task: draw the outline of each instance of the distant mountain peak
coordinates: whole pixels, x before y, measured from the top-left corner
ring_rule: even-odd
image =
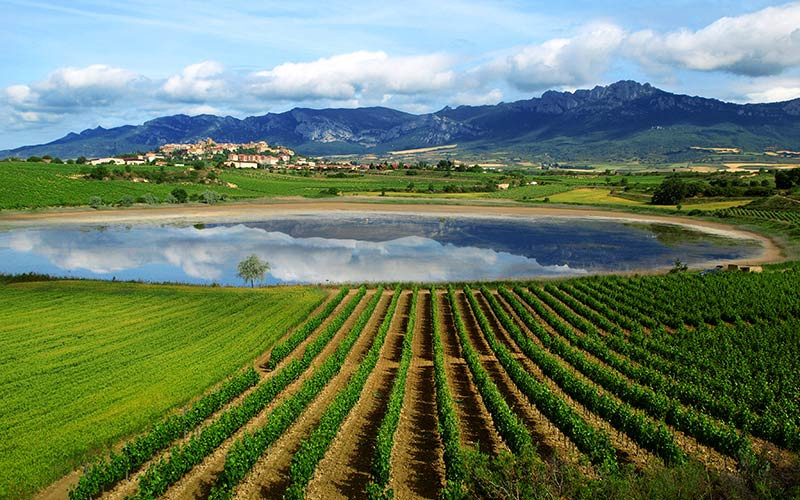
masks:
[[[107,129],[100,127],[69,134],[51,143],[0,152],[0,157],[50,154],[66,158],[112,155],[125,152],[151,150],[167,143],[193,142],[210,137],[219,142],[242,143],[261,140],[290,147],[303,154],[316,155],[355,153],[377,153],[458,143],[460,149],[484,152],[500,149],[512,149],[530,154],[597,154],[598,144],[627,157],[676,154],[697,143],[754,150],[771,144],[794,150],[800,133],[800,99],[781,103],[740,105],[717,100],[669,93],[646,83],[622,80],[606,85],[572,91],[548,91],[532,99],[492,105],[445,107],[434,113],[417,115],[385,107],[312,109],[298,107],[282,113],[271,113],[239,119],[228,116],[178,114],[156,118],[137,126],[128,125]],[[680,133],[667,132],[671,128],[679,128]]]

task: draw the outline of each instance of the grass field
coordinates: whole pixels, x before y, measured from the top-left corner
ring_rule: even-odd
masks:
[[[557,203],[591,204],[598,205],[624,205],[631,206],[644,204],[645,203],[611,195],[609,189],[597,188],[579,188],[549,196],[550,202]]]
[[[180,406],[239,369],[270,347],[281,335],[304,318],[328,293],[314,287],[293,287],[262,290],[228,289],[80,281],[37,282],[0,285],[0,309],[4,318],[0,325],[0,427],[3,437],[0,443],[0,498],[24,497],[73,469],[96,452],[130,434],[140,432],[166,412]]]
[[[196,184],[165,184],[138,183],[127,181],[99,181],[69,178],[80,173],[81,167],[76,165],[57,165],[49,164],[2,162],[0,166],[0,209],[31,208],[54,206],[67,206],[88,205],[92,196],[99,196],[107,203],[115,203],[124,196],[129,195],[135,199],[148,193],[152,194],[161,200],[165,199],[172,190],[178,187],[185,189],[190,194],[198,194],[210,189],[233,198],[256,197],[257,193],[217,185],[211,186]]]
[[[364,498],[369,491],[393,491],[397,498],[433,498],[444,493],[483,497],[488,479],[546,497],[596,499],[621,498],[689,498],[701,490],[709,498],[791,498],[800,492],[800,380],[799,267],[794,263],[756,274],[729,272],[705,276],[689,273],[636,277],[604,276],[555,281],[427,289],[379,288],[352,290],[307,321],[309,311],[324,295],[316,288],[242,290],[69,281],[5,285],[0,305],[13,321],[3,327],[3,365],[3,399],[10,402],[0,424],[15,430],[4,445],[4,497],[14,496],[23,480],[52,478],[79,442],[113,440],[111,422],[133,432],[155,422],[166,408],[181,404],[262,351],[291,325],[308,321],[270,353],[269,370],[250,393],[185,432],[195,439],[177,439],[171,448],[148,450],[149,465],[132,468],[110,480],[89,468],[81,476],[138,498],[187,497]],[[96,497],[87,488],[75,498]],[[41,423],[57,416],[57,426]]]
[[[411,182],[419,189],[427,189],[430,184],[437,191],[442,191],[445,185],[472,186],[485,183],[491,175],[454,172],[449,177],[443,172],[425,172],[415,176],[408,176],[403,172],[373,172],[345,178],[328,177],[324,175],[304,176],[273,173],[262,170],[225,170],[219,179],[234,186],[218,184],[166,183],[161,184],[114,180],[100,181],[73,177],[80,173],[82,166],[75,165],[17,162],[1,162],[0,167],[0,209],[15,209],[57,206],[73,206],[88,205],[92,197],[99,196],[106,204],[114,204],[127,194],[135,199],[146,194],[151,194],[163,202],[174,188],[184,188],[189,195],[199,194],[209,189],[232,199],[296,196],[303,197],[319,197],[323,191],[332,189],[346,194],[369,193],[380,193],[383,189],[405,191]],[[136,167],[143,169],[156,167]]]

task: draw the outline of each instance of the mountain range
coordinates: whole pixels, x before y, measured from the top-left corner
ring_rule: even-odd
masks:
[[[204,114],[196,116],[176,115],[157,118],[137,126],[128,125],[107,129],[100,127],[69,134],[50,143],[0,151],[0,158],[50,154],[64,158],[105,156],[127,152],[153,150],[162,144],[194,142],[210,137],[219,142],[265,141],[290,147],[305,155],[364,154],[454,144],[465,154],[490,154],[499,150],[521,156],[547,155],[560,159],[666,159],[687,154],[691,146],[718,147],[737,147],[751,152],[771,148],[800,150],[800,99],[776,103],[740,105],[707,98],[675,94],[632,81],[621,81],[610,85],[571,92],[547,91],[540,97],[495,105],[446,107],[436,112],[418,115],[381,107],[346,109],[318,109],[298,108],[282,113],[270,113],[241,119]]]

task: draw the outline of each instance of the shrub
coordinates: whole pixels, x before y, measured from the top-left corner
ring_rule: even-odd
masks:
[[[118,206],[127,207],[131,206],[134,202],[133,196],[129,195],[124,195],[117,203]]]
[[[152,194],[151,193],[147,193],[145,194],[139,198],[139,201],[146,204],[151,205],[159,204],[160,202],[158,198]]]
[[[185,203],[188,198],[188,193],[184,189],[180,188],[175,188],[170,193],[177,203]]]
[[[97,196],[94,196],[90,198],[89,204],[91,207],[96,209],[103,205],[103,201],[101,197]]]
[[[214,204],[220,201],[220,196],[216,192],[209,190],[205,190],[201,195],[201,202],[208,204]]]

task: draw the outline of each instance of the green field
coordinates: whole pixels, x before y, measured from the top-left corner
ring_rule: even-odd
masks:
[[[417,176],[408,176],[403,173],[385,172],[374,172],[342,178],[332,177],[322,174],[307,176],[272,173],[262,170],[226,170],[219,177],[223,184],[165,183],[161,184],[115,180],[102,181],[80,178],[81,169],[88,167],[76,165],[16,162],[0,162],[0,209],[17,209],[59,206],[75,206],[88,205],[92,197],[98,196],[107,204],[115,204],[126,195],[135,198],[150,194],[163,202],[174,188],[182,188],[191,196],[211,190],[230,199],[285,197],[319,197],[323,191],[333,190],[346,194],[380,193],[384,189],[389,190],[406,191],[412,182],[418,190],[426,190],[430,184],[437,191],[442,191],[445,186],[472,186],[485,183],[490,175],[455,172],[448,176],[443,172],[426,172]],[[154,167],[142,166],[135,169],[158,169]],[[168,168],[182,170],[176,167]]]
[[[172,409],[181,407],[210,387],[244,367],[300,321],[328,295],[324,290],[311,287],[292,287],[255,290],[133,284],[83,281],[55,281],[51,282],[0,284],[0,310],[4,319],[0,324],[0,427],[3,437],[0,447],[0,498],[24,497],[87,461],[92,454],[146,427]]]
[[[800,323],[799,266],[792,263],[765,268],[764,274],[725,272],[708,275],[685,273],[636,277],[600,276],[540,282],[479,285],[343,290],[311,319],[308,313],[327,294],[318,288],[228,289],[162,285],[60,281],[3,285],[0,305],[11,320],[3,326],[3,401],[2,425],[12,430],[3,445],[3,498],[23,495],[85,460],[87,453],[132,432],[147,431],[141,436],[160,436],[159,415],[195,396],[269,347],[282,330],[303,323],[272,350],[256,389],[219,412],[196,420],[174,437],[130,453],[145,467],[101,459],[80,473],[82,483],[71,498],[91,498],[119,483],[142,499],[175,494],[174,483],[204,488],[202,496],[216,499],[271,494],[292,498],[366,495],[366,491],[394,491],[396,497],[451,495],[466,498],[488,497],[487,479],[545,497],[596,499],[685,499],[702,490],[705,498],[794,498],[800,491]],[[276,478],[270,458],[288,464]]]

